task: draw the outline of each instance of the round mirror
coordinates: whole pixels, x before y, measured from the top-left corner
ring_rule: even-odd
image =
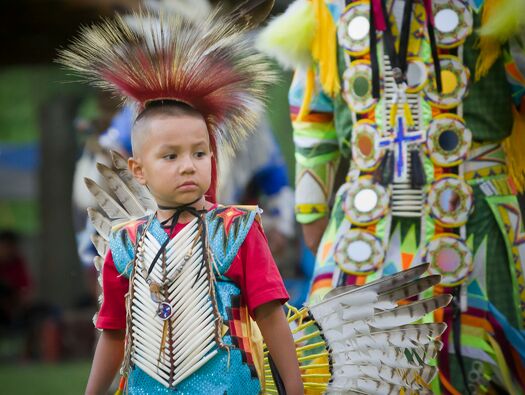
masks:
[[[454,151],[457,147],[459,142],[459,138],[456,132],[455,132],[451,130],[446,130],[442,132],[441,132],[438,138],[438,142],[441,149],[445,151]]]
[[[362,133],[357,136],[357,145],[361,154],[365,157],[368,157],[373,153],[373,149],[374,145],[372,139],[369,135]]]
[[[449,95],[453,93],[456,89],[458,86],[458,79],[456,75],[453,71],[447,70],[441,70],[442,90],[442,94],[445,95]],[[437,87],[436,82],[434,77],[434,87],[437,91]]]
[[[435,258],[435,262],[436,266],[440,268],[444,272],[455,272],[461,263],[461,257],[459,253],[454,249],[449,247],[445,247],[438,251]]]
[[[359,211],[365,213],[372,211],[377,205],[378,197],[375,191],[371,189],[363,189],[356,194],[354,200],[354,207]]]
[[[443,9],[438,11],[435,17],[435,25],[437,29],[441,32],[445,33],[449,33],[453,31],[458,27],[459,23],[459,18],[457,14],[454,10],[450,9]]]
[[[452,189],[446,189],[441,192],[439,199],[439,204],[441,209],[446,213],[451,212],[455,212],[459,207],[461,203],[461,195]]]
[[[407,72],[406,77],[407,75],[407,82],[409,87],[416,87],[422,84],[426,75],[425,71],[423,70],[422,69],[418,63],[409,63],[408,65]]]
[[[366,96],[369,90],[369,82],[367,78],[361,76],[357,76],[359,77],[356,77],[353,84],[353,88],[355,95],[359,97],[363,97]]]
[[[361,40],[367,36],[370,28],[370,24],[367,18],[363,16],[357,16],[350,21],[348,25],[348,34],[351,39],[356,40]]]
[[[364,241],[357,240],[350,243],[347,249],[348,256],[352,261],[357,262],[363,262],[369,260],[372,254],[372,249],[370,245]]]

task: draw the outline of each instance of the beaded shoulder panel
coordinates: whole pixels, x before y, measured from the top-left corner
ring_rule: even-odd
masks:
[[[129,278],[132,271],[132,267],[131,263],[134,258],[135,252],[135,247],[137,240],[137,236],[141,234],[144,227],[148,220],[149,216],[144,217],[120,224],[118,227],[114,227],[111,232],[109,238],[109,243],[115,266],[118,272]]]
[[[246,237],[255,219],[260,222],[260,209],[256,206],[220,206],[208,213],[207,220],[209,243],[214,256],[215,265],[220,275],[224,274],[229,268],[233,260]]]

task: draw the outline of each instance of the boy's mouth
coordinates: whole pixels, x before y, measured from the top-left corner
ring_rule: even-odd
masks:
[[[188,182],[183,183],[178,186],[177,189],[192,189],[196,187],[197,187],[197,185],[196,183],[192,181],[188,181]]]

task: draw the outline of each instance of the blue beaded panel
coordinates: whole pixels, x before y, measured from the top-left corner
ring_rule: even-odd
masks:
[[[135,228],[135,229],[145,222],[149,218],[143,218],[124,224],[119,228],[111,232],[109,240],[109,244],[112,254],[115,266],[118,272],[129,278],[132,271],[132,265],[128,265],[134,258],[134,246],[131,241],[128,233],[129,229]]]
[[[240,247],[244,241],[249,231],[258,212],[257,210],[241,209],[246,213],[235,219],[227,233],[225,229],[222,218],[217,215],[220,211],[228,210],[228,207],[220,207],[208,213],[208,232],[209,240],[220,274],[224,273],[228,270]]]

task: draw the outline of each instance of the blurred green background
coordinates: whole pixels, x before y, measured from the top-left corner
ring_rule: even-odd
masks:
[[[82,394],[86,385],[90,367],[90,362],[80,362],[76,361],[67,363],[53,364],[9,365],[0,367],[0,382],[2,386],[2,393],[12,395],[27,395]]]

